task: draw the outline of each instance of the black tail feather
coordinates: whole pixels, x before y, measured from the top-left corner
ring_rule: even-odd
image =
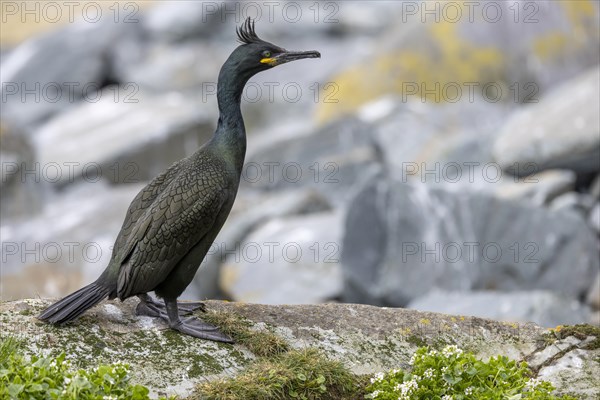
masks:
[[[102,286],[95,282],[69,295],[45,309],[38,317],[40,320],[55,324],[62,324],[73,320],[104,299],[108,296],[110,289]]]

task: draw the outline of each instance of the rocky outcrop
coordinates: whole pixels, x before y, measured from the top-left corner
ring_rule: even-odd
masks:
[[[353,201],[348,210],[342,254],[342,263],[346,284],[344,298],[348,301],[383,305],[404,306],[412,299],[422,295],[432,288],[456,291],[485,290],[493,289],[504,291],[546,289],[561,293],[576,299],[582,297],[599,267],[596,251],[596,238],[580,217],[572,213],[556,212],[503,200],[487,195],[433,189],[424,185],[407,185],[381,176],[367,186]]]
[[[323,197],[309,189],[304,190],[286,191],[271,194],[248,192],[241,192],[236,201],[236,204],[218,237],[203,261],[201,267],[194,279],[194,283],[186,291],[186,295],[192,298],[227,298],[221,287],[221,283],[225,281],[221,279],[221,267],[231,252],[238,257],[234,259],[240,260],[242,255],[241,242],[252,232],[271,220],[285,217],[305,215],[318,212],[331,211],[331,206]],[[268,258],[262,258],[262,262],[269,261],[268,251],[264,254]],[[272,277],[267,280],[272,282]]]
[[[34,165],[35,152],[29,138],[22,132],[16,130],[11,126],[0,123],[0,130],[0,201],[1,199],[0,215],[1,219],[12,218],[18,218],[41,209],[41,189],[34,179],[28,179],[27,171]]]
[[[596,32],[600,24],[598,4],[591,1],[578,1],[560,0],[516,8],[513,3],[499,2],[491,4],[458,2],[449,4],[429,5],[425,2],[415,2],[396,8],[396,25],[382,35],[376,44],[363,51],[367,54],[330,78],[340,86],[339,97],[347,100],[339,104],[323,103],[319,110],[319,117],[326,120],[354,111],[363,104],[387,94],[395,94],[432,103],[454,102],[457,97],[464,99],[469,97],[469,84],[477,83],[472,92],[492,102],[535,102],[547,90],[557,83],[565,81],[600,62],[600,56],[597,49],[600,42]],[[486,92],[485,87],[489,84],[500,88],[501,92]],[[586,32],[583,37],[579,38],[579,32]]]
[[[98,102],[81,104],[46,123],[36,132],[35,141],[39,149],[38,159],[41,165],[57,164],[61,174],[54,184],[63,185],[70,184],[79,179],[93,182],[102,179],[115,183],[135,183],[152,179],[167,168],[174,162],[191,154],[202,144],[212,137],[214,130],[214,122],[208,111],[198,112],[198,106],[179,95],[157,96],[132,89],[132,98],[116,101],[110,88],[106,88]]]
[[[97,278],[109,261],[114,240],[123,222],[124,215],[131,201],[142,187],[141,184],[121,185],[111,190],[105,182],[98,182],[94,184],[78,186],[62,194],[60,201],[47,206],[37,215],[22,223],[2,231],[1,243],[2,249],[2,278],[0,284],[3,299],[12,299],[24,296],[31,297],[41,293],[48,293],[52,296],[58,296],[75,290]],[[105,196],[110,189],[111,195]],[[88,201],[82,202],[83,197]],[[48,221],[61,221],[55,223]]]
[[[463,314],[494,319],[502,321],[534,321],[538,324],[545,327],[553,327],[563,324],[567,325],[580,323],[582,321],[594,321],[589,307],[572,298],[558,295],[550,291],[537,290],[508,292],[486,291],[475,291],[467,293],[461,292],[449,292],[434,290],[423,296],[417,298],[408,303],[408,308],[424,311],[439,312],[447,314]]]
[[[495,142],[493,152],[495,158],[502,167],[520,175],[525,171],[527,175],[547,168],[568,168],[578,172],[595,172],[600,170],[600,116],[598,112],[600,105],[598,90],[600,86],[600,68],[594,68],[554,90],[538,103],[524,108],[513,115],[499,132]]]
[[[255,189],[269,190],[296,189],[306,187],[311,188],[324,196],[331,202],[338,205],[342,204],[354,195],[356,191],[379,167],[377,150],[371,138],[369,125],[355,118],[350,118],[329,124],[309,134],[272,142],[270,145],[257,149],[247,156],[241,188],[248,187]]]
[[[582,399],[595,399],[600,392],[600,367],[595,360],[600,354],[596,344],[599,339],[594,333],[576,333],[563,337],[532,324],[505,323],[475,318],[352,304],[339,304],[276,306],[211,301],[207,303],[209,313],[233,313],[248,320],[253,330],[260,331],[268,330],[287,342],[293,348],[315,347],[321,349],[327,357],[341,361],[356,374],[370,374],[395,368],[408,368],[410,358],[418,346],[429,344],[433,347],[450,343],[474,352],[480,359],[501,354],[516,360],[528,360],[537,375],[551,381],[561,393],[570,393]],[[64,351],[76,367],[86,368],[100,363],[124,362],[131,365],[135,383],[147,385],[153,394],[175,394],[184,397],[192,392],[196,384],[220,377],[234,376],[252,363],[256,356],[242,344],[229,345],[195,339],[169,330],[164,323],[150,318],[132,316],[135,301],[101,303],[71,325],[59,328],[38,322],[34,316],[51,302],[47,300],[25,300],[0,303],[1,336],[12,335],[24,340],[26,353],[56,354]]]
[[[232,300],[272,304],[287,304],[320,303],[339,296],[342,290],[342,283],[340,261],[340,247],[343,219],[339,212],[325,212],[292,217],[273,219],[256,230],[234,248],[221,250],[230,252],[222,267],[221,286]],[[277,287],[273,287],[273,282],[278,282]]]
[[[118,23],[105,13],[105,18],[100,18],[94,23],[88,23],[80,20],[54,32],[31,39],[8,54],[2,61],[3,72],[2,77],[3,117],[20,128],[33,128],[48,118],[69,108],[80,101],[93,101],[98,98],[98,91],[114,79],[111,75],[111,62],[118,47],[129,40],[116,40],[120,37],[137,38],[139,24],[131,23]]]

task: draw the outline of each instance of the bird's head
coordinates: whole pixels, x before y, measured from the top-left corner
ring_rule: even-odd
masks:
[[[236,29],[239,40],[242,44],[236,48],[229,58],[228,63],[232,63],[238,71],[247,74],[253,75],[257,73],[289,62],[306,58],[320,58],[321,54],[317,51],[289,51],[259,38],[255,31],[254,22],[248,17],[241,27]]]

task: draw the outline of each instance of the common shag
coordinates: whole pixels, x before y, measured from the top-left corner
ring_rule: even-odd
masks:
[[[164,318],[171,328],[198,338],[232,343],[232,339],[213,326],[193,317],[181,320],[180,315],[189,314],[197,309],[205,310],[202,302],[176,302],[192,280],[198,268],[229,214],[237,193],[246,150],[246,132],[240,108],[241,96],[246,83],[255,74],[285,63],[306,58],[320,58],[320,53],[316,51],[292,52],[260,39],[255,32],[254,22],[249,18],[236,31],[241,45],[235,49],[221,68],[218,79],[217,96],[220,115],[214,136],[192,155],[175,163],[140,191],[129,206],[124,222],[115,242],[110,262],[97,280],[50,306],[40,314],[39,319],[54,324],[62,324],[73,320],[105,298],[123,300],[136,295],[140,301],[136,309],[136,314]],[[164,304],[147,294],[152,291],[163,300]]]

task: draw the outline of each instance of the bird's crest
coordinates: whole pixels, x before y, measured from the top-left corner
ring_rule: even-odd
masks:
[[[258,37],[255,31],[255,23],[249,16],[242,25],[242,26],[236,29],[237,36],[239,41],[244,44],[259,43],[264,41]]]

